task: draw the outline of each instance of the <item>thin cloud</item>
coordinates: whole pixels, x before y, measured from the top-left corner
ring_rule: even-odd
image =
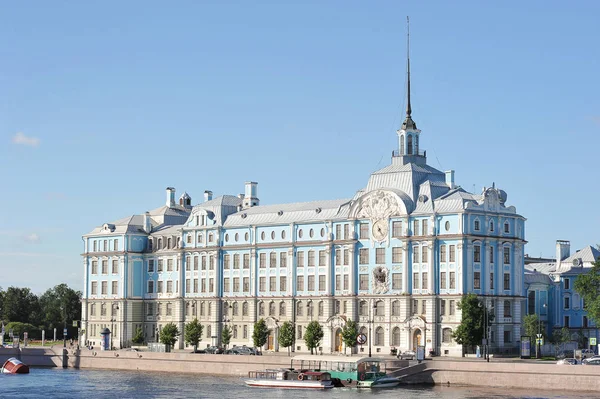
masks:
[[[32,147],[36,147],[40,144],[40,140],[39,138],[31,137],[26,136],[23,132],[17,132],[14,137],[13,135],[12,141],[14,144],[30,146]]]
[[[24,239],[29,242],[32,243],[38,243],[40,240],[40,236],[36,233],[32,233],[24,236]]]

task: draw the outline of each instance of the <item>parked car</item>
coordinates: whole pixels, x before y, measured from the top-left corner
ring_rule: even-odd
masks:
[[[556,364],[563,365],[577,365],[578,363],[576,359],[574,358],[563,358],[565,359],[558,360]]]
[[[224,353],[224,348],[215,346],[210,346],[205,349],[205,353],[210,354],[220,354]]]
[[[584,359],[581,364],[584,365],[589,365],[600,366],[600,358],[590,358],[588,359]]]
[[[558,352],[555,357],[560,360],[561,359],[570,358],[574,358],[575,356],[574,351],[572,350],[565,350]]]
[[[414,360],[416,356],[415,352],[411,350],[407,351],[405,351],[399,354],[398,357],[399,359],[404,360]]]
[[[582,361],[584,359],[591,358],[595,356],[595,352],[593,350],[589,349],[582,349],[581,352],[581,357]]]

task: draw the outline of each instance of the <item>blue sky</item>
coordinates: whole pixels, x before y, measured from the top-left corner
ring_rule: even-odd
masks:
[[[573,249],[600,242],[597,230],[600,220],[597,206],[599,194],[597,150],[600,143],[600,45],[600,3],[544,1],[466,2],[335,1],[271,2],[132,1],[114,2],[35,1],[3,3],[0,30],[0,177],[0,286],[28,286],[38,293],[63,281],[81,290],[83,277],[81,236],[95,226],[163,205],[167,185],[189,193],[197,204],[207,188],[217,195],[242,193],[245,180],[259,181],[259,197],[264,204],[350,197],[365,185],[371,172],[389,163],[405,105],[406,15],[411,17],[412,105],[414,119],[421,130],[421,148],[428,150],[428,163],[441,170],[456,169],[456,183],[473,192],[494,184],[508,192],[508,203],[528,219],[526,254],[553,256],[555,239],[571,240]]]

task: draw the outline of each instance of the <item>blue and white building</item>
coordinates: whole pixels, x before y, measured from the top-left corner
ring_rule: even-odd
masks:
[[[278,330],[284,321],[293,322],[296,332],[295,351],[306,351],[303,334],[308,323],[316,319],[325,329],[323,353],[342,352],[341,329],[349,319],[357,321],[362,331],[371,337],[374,353],[389,353],[391,346],[403,351],[421,345],[439,354],[460,356],[463,349],[452,340],[452,333],[462,318],[457,305],[463,295],[472,292],[484,298],[490,310],[497,315],[489,337],[494,347],[518,347],[524,298],[524,267],[525,219],[507,201],[507,193],[493,185],[479,194],[469,193],[455,183],[455,171],[440,171],[428,165],[419,130],[411,117],[410,74],[406,118],[397,132],[398,146],[393,152],[390,164],[372,173],[367,183],[348,189],[348,199],[262,205],[259,200],[257,182],[246,182],[244,195],[223,195],[215,198],[206,190],[203,202],[192,207],[190,197],[184,193],[176,204],[174,188],[168,188],[164,207],[101,225],[84,235],[84,256],[83,341],[99,342],[102,327],[114,328],[114,346],[128,345],[139,327],[150,342],[156,340],[157,332],[166,323],[174,321],[182,332],[185,324],[197,317],[205,327],[202,344],[217,344],[225,323],[233,329],[232,344],[252,344],[253,323],[264,317],[271,332],[265,350],[279,351]],[[177,346],[185,347],[182,338]]]

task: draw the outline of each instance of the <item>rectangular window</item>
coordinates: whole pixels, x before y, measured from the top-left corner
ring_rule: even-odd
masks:
[[[418,236],[420,235],[419,230],[419,222],[418,220],[414,220],[413,223],[413,236]]]
[[[152,316],[154,315],[153,308],[154,303],[146,303],[146,315],[148,316]]]
[[[368,264],[369,262],[369,249],[367,248],[360,248],[359,251],[359,264]]]
[[[172,316],[172,303],[167,303],[166,306],[166,316]]]
[[[350,235],[350,228],[349,224],[345,224],[344,227],[344,238],[345,240],[349,239]]]
[[[108,286],[107,281],[102,281],[101,284],[101,294],[103,295],[107,295],[108,293]]]
[[[269,279],[269,291],[271,292],[275,292],[277,291],[276,280],[276,276],[270,276]]]
[[[173,281],[169,280],[166,285],[166,293],[173,293]]]
[[[362,239],[368,239],[369,237],[368,231],[369,225],[368,223],[360,223],[359,226],[359,238]]]
[[[112,281],[111,294],[114,295],[118,295],[118,281]]]
[[[359,275],[360,281],[360,290],[368,290],[369,276],[365,274],[361,274]]]
[[[477,245],[475,245],[474,248],[474,262],[481,262],[481,246]]]
[[[114,274],[118,274],[119,272],[118,264],[118,260],[112,260],[112,273]]]
[[[286,276],[280,276],[280,285],[279,290],[283,293],[285,293],[287,290],[287,280]]]
[[[310,267],[314,267],[315,265],[315,253],[313,250],[309,250],[311,251],[308,251],[308,266]]]
[[[402,221],[395,221],[393,222],[392,223],[392,237],[396,238],[398,237],[402,237]]]
[[[245,325],[243,327],[243,338],[246,339],[248,338],[248,327],[249,326]]]
[[[504,290],[510,290],[510,273],[504,273]]]
[[[259,280],[259,291],[262,293],[266,292],[266,277],[260,277]]]
[[[319,266],[325,266],[326,264],[326,251],[322,250],[320,250],[319,253]]]
[[[449,248],[449,262],[455,262],[455,245],[450,245]]]
[[[298,330],[297,333],[297,340],[302,339],[302,326],[300,325],[298,325],[297,330]]]
[[[223,258],[224,268],[225,269],[230,269],[230,256],[229,254],[225,254]]]
[[[422,233],[423,235],[427,235],[428,233],[428,220],[424,219],[426,220],[422,220]]]
[[[427,313],[427,302],[426,300],[422,300],[421,303],[421,315],[426,315]]]
[[[173,259],[168,259],[167,262],[167,271],[173,271]]]
[[[453,300],[449,300],[449,315],[455,315],[455,301]]]
[[[440,289],[446,289],[447,285],[446,279],[447,277],[447,273],[444,271],[440,273]]]
[[[510,249],[509,247],[505,247],[503,248],[504,252],[504,264],[510,264]]]
[[[315,289],[315,276],[313,275],[309,276],[308,277],[308,286],[307,288],[309,292],[313,292]]]
[[[324,275],[319,275],[319,291],[325,291],[326,289],[326,276]]]
[[[249,277],[243,277],[243,292],[248,293],[246,292],[250,292],[250,282]]]
[[[343,289],[345,290],[349,290],[349,275],[344,275],[343,279],[344,285]]]
[[[209,256],[209,270],[214,270],[214,258],[215,260],[214,256],[210,255],[212,256]]]
[[[570,290],[570,279],[568,278],[564,278],[564,289],[566,290]]]
[[[194,293],[198,293],[198,279],[194,279],[193,282],[193,291]]]
[[[480,222],[479,220],[475,220],[474,223],[474,229],[475,231],[479,231],[480,229]]]
[[[341,285],[342,281],[341,279],[341,275],[337,274],[335,277],[335,289],[338,291],[342,290],[342,286]]]
[[[414,246],[413,249],[413,263],[419,263],[419,248],[418,246]]]
[[[223,291],[227,293],[230,291],[230,278],[224,278],[223,282]]]
[[[570,317],[568,316],[564,316],[564,327],[565,327],[569,328],[570,326]]]
[[[304,251],[298,251],[297,254],[297,267],[304,267],[305,262],[304,261]]]
[[[270,253],[269,266],[270,268],[274,268],[277,267],[277,254],[276,252],[272,252]]]
[[[185,282],[185,291],[186,293],[190,293],[191,291],[191,281],[190,279],[186,279]]]
[[[97,241],[93,241],[93,252],[97,252]]]
[[[494,290],[494,273],[492,272],[490,272],[490,289]]]
[[[417,272],[413,273],[413,289],[419,289],[420,286],[419,281],[419,274],[420,273]]]
[[[163,291],[163,281],[158,281],[157,284],[157,291],[158,293],[162,293]]]
[[[336,234],[335,239],[338,240],[342,239],[342,235],[341,234],[342,230],[342,226],[343,225],[339,224],[337,225],[336,226]]]
[[[285,252],[281,252],[280,255],[280,265],[278,266],[282,267],[280,268],[287,267],[287,253]]]
[[[147,290],[149,294],[153,294],[154,292],[154,281],[148,281]]]
[[[566,310],[570,309],[570,298],[568,297],[564,297],[564,309]]]
[[[95,281],[94,280],[91,284],[91,295],[97,295],[97,282]]]
[[[474,272],[473,287],[478,290],[481,289],[480,272]]]
[[[304,276],[297,276],[296,280],[297,284],[296,290],[300,292],[300,291],[304,291]]]
[[[489,263],[492,264],[494,263],[494,247],[490,246],[489,249]]]
[[[422,289],[428,289],[428,274],[427,272],[423,272],[422,275]]]
[[[507,343],[511,343],[511,331],[504,331],[504,342]]]
[[[185,257],[186,271],[190,271],[191,269],[191,258],[188,256]]]
[[[397,290],[401,290],[402,288],[402,273],[393,273],[392,276],[392,289]]]
[[[343,251],[340,249],[336,249],[335,252],[335,264],[336,266],[340,266],[342,263],[341,252]]]
[[[446,262],[447,257],[446,254],[446,245],[441,245],[440,248],[440,262]]]
[[[266,253],[260,253],[259,256],[259,267],[262,268],[266,268]]]
[[[385,264],[385,248],[376,248],[376,264]]]
[[[243,268],[245,269],[249,269],[250,265],[250,254],[243,254]]]
[[[505,233],[509,233],[509,223],[505,223],[504,226],[504,231]]]
[[[419,301],[415,299],[415,300],[412,301],[412,314],[414,315],[418,313],[419,307],[418,308]]]
[[[206,262],[206,256],[202,256],[201,259],[201,270],[206,270],[207,263]]]
[[[348,265],[349,263],[349,259],[350,251],[346,249],[344,250],[343,251],[343,259],[344,257],[343,263],[344,265]]]
[[[98,262],[96,261],[92,261],[91,265],[91,273],[93,274],[97,274],[98,272]],[[149,272],[152,272],[152,270],[149,270]]]
[[[402,252],[402,247],[392,247],[392,263],[401,263],[403,262],[402,257],[403,253]]]
[[[103,243],[103,250],[104,252],[108,251],[108,240],[104,240]]]
[[[440,303],[440,315],[442,315],[442,316],[446,314],[446,300],[441,300]]]
[[[106,260],[102,260],[102,271],[101,269],[102,274],[108,274],[108,261]]]
[[[422,263],[427,263],[428,261],[428,248],[426,245],[422,245],[424,246],[421,246],[421,258]]]
[[[239,277],[234,277],[233,280],[233,292],[239,292]]]
[[[199,264],[198,260],[198,256],[194,256],[194,262],[193,260],[194,266],[194,270],[198,270],[198,266]]]
[[[207,292],[206,291],[206,279],[202,279],[201,281],[200,279],[201,291],[203,293]]]
[[[450,272],[449,273],[449,289],[455,289],[456,287],[455,274],[456,273],[452,271]]]
[[[163,272],[163,261],[164,260],[160,259],[159,258],[157,268],[157,272]]]

